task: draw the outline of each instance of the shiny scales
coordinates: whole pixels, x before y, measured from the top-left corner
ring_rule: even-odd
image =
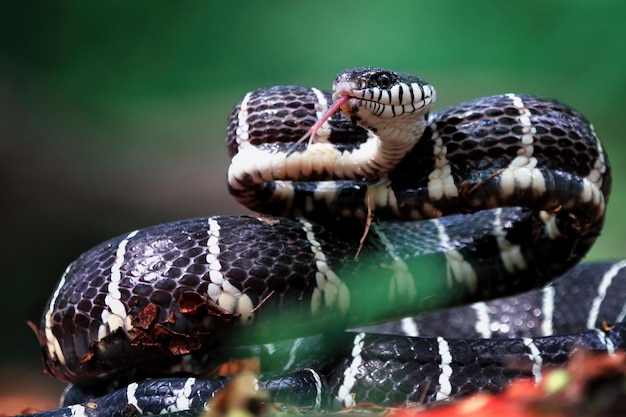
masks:
[[[591,125],[577,111],[557,102],[524,95],[508,94],[477,99],[431,114],[436,94],[432,86],[420,78],[392,71],[367,68],[340,72],[331,94],[300,87],[275,87],[249,92],[231,113],[226,144],[232,159],[227,178],[232,196],[251,209],[279,217],[216,217],[178,222],[132,232],[91,249],[67,268],[45,311],[40,332],[47,372],[77,385],[65,397],[68,402],[92,400],[104,407],[131,406],[141,414],[156,402],[167,412],[206,404],[214,393],[197,394],[208,380],[199,378],[229,357],[261,356],[264,372],[277,372],[279,382],[299,368],[300,376],[282,385],[296,393],[287,401],[325,409],[368,401],[384,404],[444,399],[482,389],[498,390],[510,379],[523,374],[538,379],[544,367],[564,362],[575,345],[609,352],[623,346],[625,263],[587,264],[568,271],[586,252],[600,232],[611,182],[608,161]],[[426,320],[442,331],[452,327],[454,333],[425,334],[423,319],[411,318],[350,333],[342,330],[446,306],[473,303],[459,314],[441,313]],[[523,298],[516,297],[490,304],[481,300],[533,289],[563,274],[558,283],[530,293],[517,319],[509,319]],[[334,100],[342,100],[341,112],[331,115],[309,140],[300,140]],[[182,372],[194,378],[162,379],[162,395],[155,400],[147,378]],[[58,410],[66,415],[97,415],[98,411],[75,406]],[[585,322],[567,335],[559,335],[559,326],[566,320]],[[453,317],[472,317],[462,324],[472,339],[459,339],[461,328]],[[95,397],[131,381],[116,397]],[[570,311],[565,300],[590,306],[583,312]],[[589,290],[572,292],[568,279]],[[511,368],[513,361],[527,365]]]

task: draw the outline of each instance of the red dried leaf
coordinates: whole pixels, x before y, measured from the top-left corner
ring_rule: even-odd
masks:
[[[150,303],[134,318],[131,320],[133,327],[145,330],[148,330],[155,321],[157,317],[158,311],[158,306],[152,303]]]
[[[183,314],[197,314],[201,313],[206,310],[206,299],[199,294],[195,292],[188,291],[182,293],[179,298],[178,302],[180,310]]]

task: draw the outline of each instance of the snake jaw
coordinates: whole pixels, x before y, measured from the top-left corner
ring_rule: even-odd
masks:
[[[429,83],[422,79],[407,73],[403,73],[382,69],[376,69],[368,67],[343,71],[336,76],[333,86],[333,99],[343,95],[378,103],[381,105],[406,106],[424,107],[420,103],[430,104],[434,102],[435,90]]]

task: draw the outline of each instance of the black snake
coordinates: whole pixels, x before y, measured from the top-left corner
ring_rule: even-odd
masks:
[[[624,346],[626,262],[576,265],[601,232],[611,180],[607,157],[592,127],[580,113],[560,103],[526,95],[506,94],[467,101],[431,115],[435,89],[417,76],[366,67],[338,74],[332,96],[317,89],[283,86],[252,91],[235,107],[228,123],[227,144],[232,161],[228,173],[229,192],[240,202],[264,217],[224,216],[182,221],[135,231],[92,248],[67,268],[45,311],[39,335],[48,373],[74,384],[64,395],[64,407],[44,415],[140,415],[203,408],[225,379],[205,378],[220,362],[239,357],[259,356],[264,370],[258,386],[268,391],[273,401],[317,408],[333,408],[368,401],[384,404],[439,400],[480,390],[498,390],[512,378],[525,375],[540,380],[542,368],[563,363],[575,347],[611,352]],[[356,327],[451,305],[474,304],[362,328]],[[561,274],[558,280],[532,292],[488,302],[482,301],[538,288]],[[324,114],[334,100],[343,113]],[[310,138],[304,134],[318,121]]]

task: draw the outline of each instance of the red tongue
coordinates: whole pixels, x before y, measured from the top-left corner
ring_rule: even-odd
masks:
[[[350,100],[350,96],[345,95],[339,97],[321,116],[311,127],[305,134],[305,135],[296,142],[291,146],[287,153],[288,155],[295,151],[295,148],[309,138],[309,146],[316,135],[319,129],[334,113],[338,111],[343,104]]]

